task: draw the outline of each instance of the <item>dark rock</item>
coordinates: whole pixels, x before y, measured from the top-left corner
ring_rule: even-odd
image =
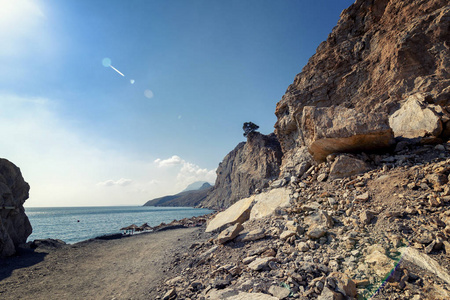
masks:
[[[1,197],[0,208],[0,257],[13,255],[20,244],[24,244],[29,236],[32,232],[32,228],[24,209],[23,205],[25,201],[29,196],[29,185],[24,180],[19,168],[12,163],[5,159],[0,159],[0,193]]]

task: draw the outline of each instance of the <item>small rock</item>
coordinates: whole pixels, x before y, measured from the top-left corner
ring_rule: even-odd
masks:
[[[375,216],[373,212],[372,211],[364,210],[360,215],[360,221],[364,224],[370,224],[372,220],[373,220]]]
[[[369,198],[369,194],[370,193],[366,192],[360,195],[356,196],[355,200],[363,202],[368,201],[370,197]]]
[[[317,180],[318,182],[322,182],[326,180],[327,176],[327,174],[323,173],[319,175],[318,174]]]
[[[220,233],[217,238],[216,242],[219,244],[223,244],[233,239],[238,236],[239,232],[241,232],[244,228],[240,222],[229,227]]]
[[[258,258],[254,261],[248,265],[249,269],[256,271],[259,271],[267,267],[269,262],[272,261],[276,260],[275,259],[274,257],[265,257],[263,258]]]
[[[297,246],[298,250],[303,251],[301,252],[306,252],[310,249],[308,245],[306,244],[308,243],[303,242],[299,242]]]
[[[164,295],[162,299],[165,300],[171,300],[176,298],[177,296],[176,289],[173,288],[168,291]]]
[[[296,232],[288,230],[283,232],[282,232],[280,236],[280,239],[285,240],[291,237],[296,235]]]
[[[314,239],[318,239],[323,236],[327,233],[326,229],[324,226],[316,225],[312,225],[309,229],[306,234],[309,238]]]
[[[288,297],[290,293],[290,290],[286,289],[286,288],[274,285],[273,285],[269,288],[268,292],[279,299],[284,299]]]

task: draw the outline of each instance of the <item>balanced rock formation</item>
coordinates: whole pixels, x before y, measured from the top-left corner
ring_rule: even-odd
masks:
[[[280,142],[283,152],[282,172],[289,173],[299,170],[298,165],[305,165],[305,156],[298,156],[299,150],[305,147],[320,161],[330,152],[348,152],[358,150],[370,150],[389,145],[388,116],[394,114],[411,95],[418,93],[426,93],[428,101],[446,111],[450,102],[450,81],[449,77],[450,63],[450,6],[446,0],[408,1],[377,0],[372,1],[357,0],[354,4],[342,12],[340,20],[326,41],[320,44],[315,54],[289,87],[276,108],[277,121],[275,125],[275,132]],[[354,120],[344,119],[354,114]],[[443,130],[438,127],[433,135]]]
[[[29,185],[24,180],[19,168],[12,163],[5,159],[0,159],[0,193],[1,197],[0,201],[0,257],[9,256],[15,254],[17,247],[21,244],[25,243],[28,237],[32,232],[32,228],[27,216],[26,216],[23,205],[25,201],[29,196]]]
[[[264,135],[257,132],[252,132],[247,137],[247,143],[243,142],[237,145],[235,149],[229,153],[219,165],[217,171],[217,178],[213,190],[209,192],[206,199],[202,203],[202,207],[217,208],[219,209],[228,207],[237,201],[253,194],[258,190],[268,186],[269,181],[278,178],[282,155],[280,144],[274,134]]]

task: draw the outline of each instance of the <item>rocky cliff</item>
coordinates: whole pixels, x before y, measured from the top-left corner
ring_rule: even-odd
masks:
[[[25,201],[29,196],[29,185],[24,180],[19,168],[12,163],[5,159],[0,159],[0,193],[1,197],[0,202],[0,257],[9,256],[14,254],[18,245],[25,243],[27,238],[32,232],[32,228],[27,216],[26,216],[23,205]]]
[[[425,136],[440,137],[447,134],[446,130],[448,120],[447,109],[450,102],[449,72],[450,68],[450,7],[447,0],[392,1],[388,0],[358,0],[342,13],[339,22],[325,41],[318,46],[316,54],[312,56],[307,64],[289,87],[276,108],[277,121],[275,125],[275,132],[280,142],[284,154],[282,170],[288,174],[304,172],[308,163],[308,151],[317,161],[322,161],[331,153],[342,152],[365,151],[389,147],[393,142],[392,137],[401,137],[412,125],[424,123],[428,118],[423,110],[428,108],[438,120],[433,128],[421,127],[415,130]],[[406,100],[414,94],[418,94],[415,105],[422,108],[408,116],[403,115],[400,121],[391,120],[394,114],[399,111]],[[421,120],[412,120],[411,116],[422,116]]]
[[[279,142],[274,134],[264,135],[257,132],[253,132],[247,136],[247,142],[243,142],[237,145],[235,149],[229,153],[219,165],[217,172],[217,178],[213,190],[209,192],[206,199],[202,202],[202,206],[212,208],[219,209],[228,207],[238,200],[249,196],[258,190],[268,186],[270,180],[278,178],[282,154]]]

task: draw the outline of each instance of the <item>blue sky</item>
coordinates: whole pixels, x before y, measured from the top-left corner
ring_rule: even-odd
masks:
[[[337,23],[340,12],[354,1],[256,0],[159,0],[0,0],[0,125],[3,129],[0,135],[1,156],[10,160],[20,167],[31,188],[27,206],[60,206],[141,204],[152,198],[181,191],[194,180],[214,181],[216,168],[224,156],[243,140],[242,123],[251,121],[259,125],[262,133],[271,133],[276,119],[274,113],[276,104],[318,46]],[[102,63],[106,57],[123,76]]]

